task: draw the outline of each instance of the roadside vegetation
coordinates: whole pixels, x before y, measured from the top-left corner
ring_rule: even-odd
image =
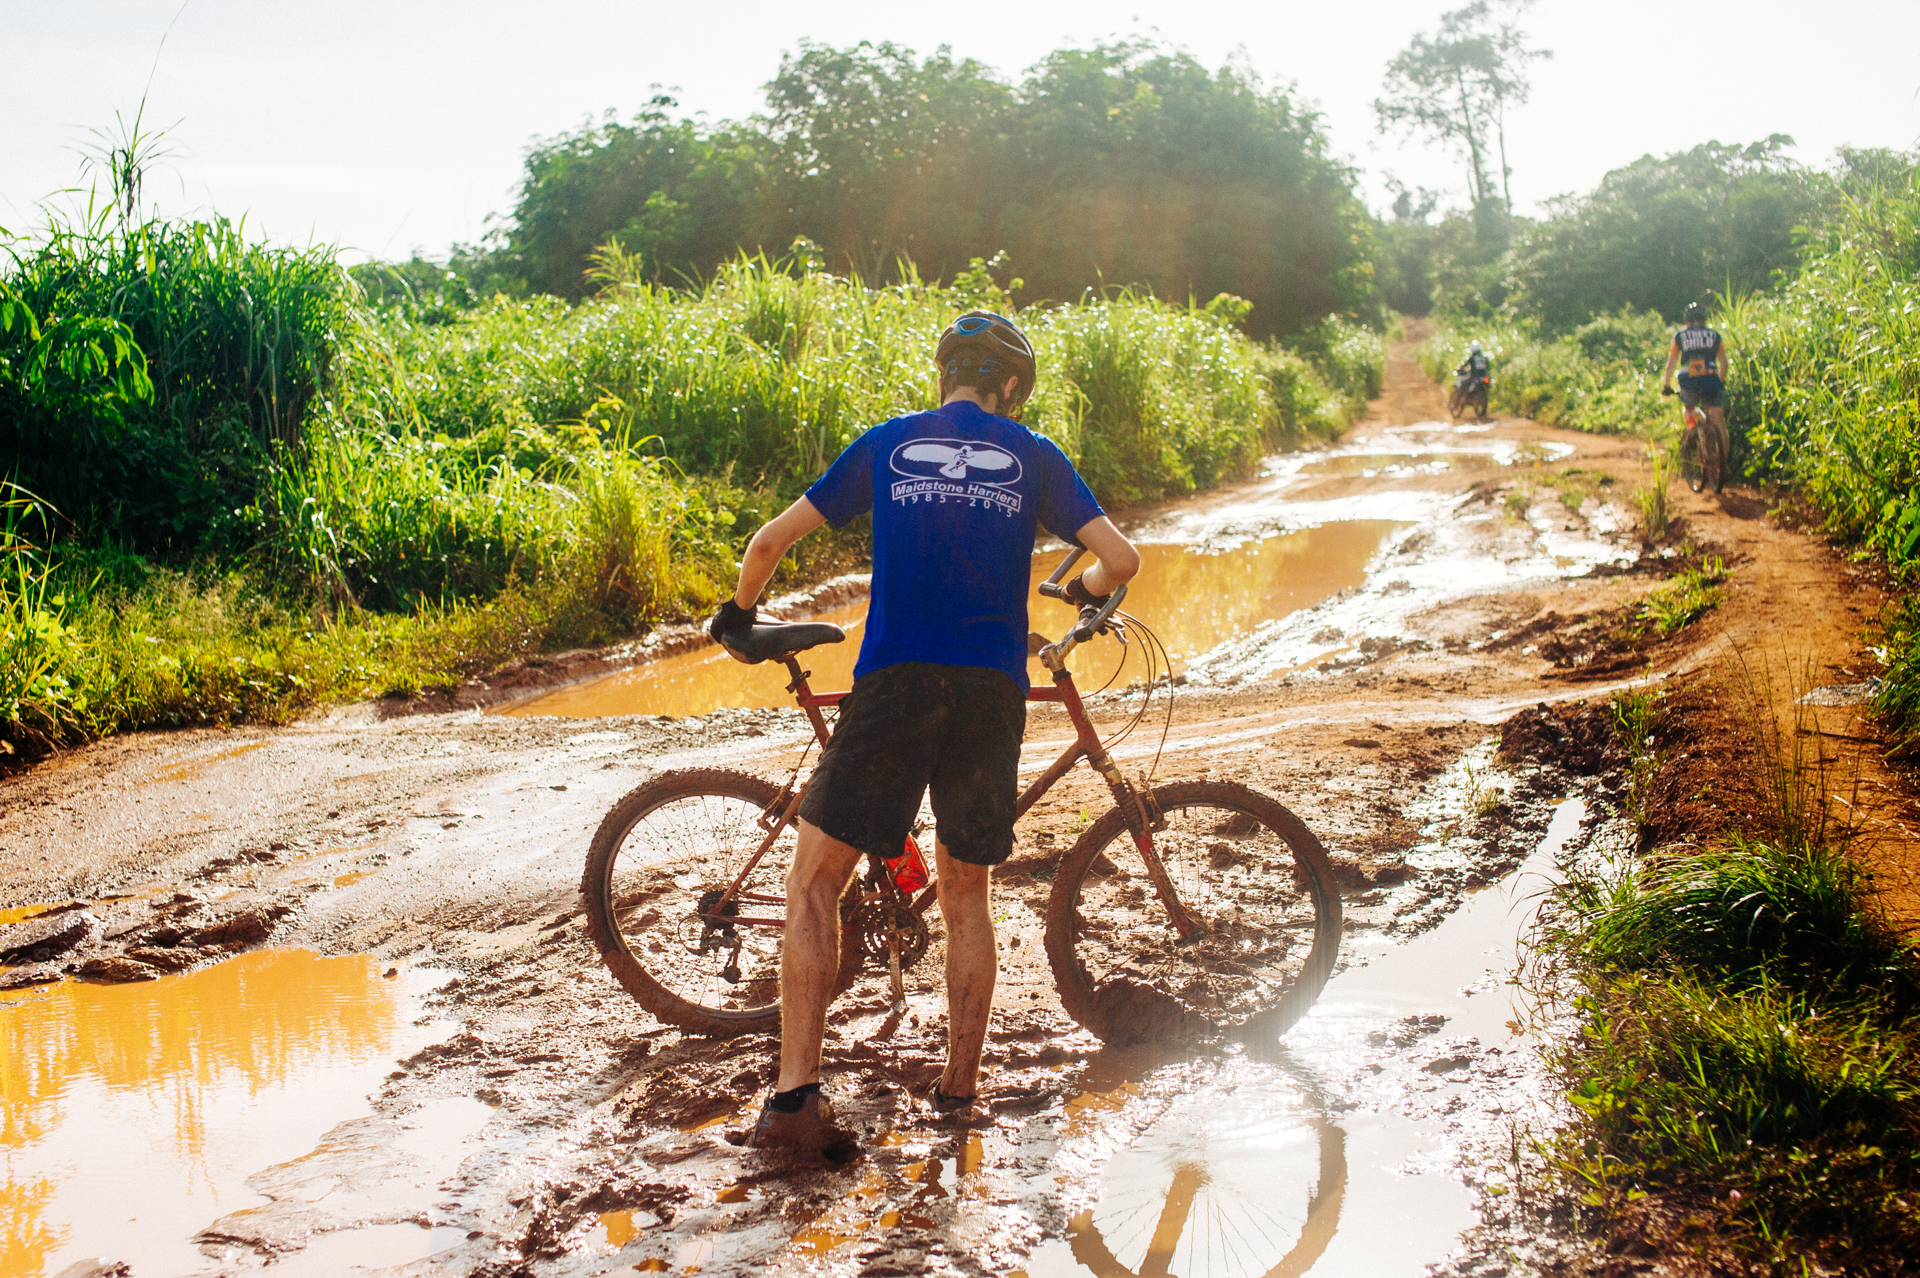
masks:
[[[1533,952],[1539,986],[1566,998],[1578,1028],[1557,1059],[1578,1119],[1547,1141],[1547,1196],[1574,1203],[1611,1252],[1693,1258],[1714,1272],[1877,1272],[1920,1249],[1914,1211],[1920,1191],[1920,953],[1880,912],[1862,832],[1835,818],[1808,708],[1789,727],[1775,722],[1766,681],[1741,667],[1709,691],[1628,689],[1605,705],[1623,759],[1615,800],[1640,834],[1637,848],[1609,868],[1577,870],[1551,894]],[[1920,559],[1920,417],[1920,174],[1913,155],[1847,151],[1825,172],[1793,165],[1778,138],[1746,148],[1712,145],[1630,166],[1497,243],[1456,216],[1431,226],[1407,200],[1386,241],[1419,271],[1434,326],[1422,367],[1444,383],[1475,338],[1494,356],[1493,410],[1572,428],[1646,438],[1655,478],[1637,497],[1643,530],[1658,543],[1680,528],[1668,496],[1680,409],[1658,393],[1668,338],[1687,301],[1706,300],[1732,354],[1730,419],[1735,476],[1768,485],[1856,553],[1887,565],[1896,598],[1882,624],[1888,668],[1875,701],[1895,760],[1920,759],[1920,615],[1911,590]],[[1621,630],[1652,642],[1693,622],[1725,594],[1726,567],[1695,550],[1676,559],[1683,569],[1632,607]],[[1703,736],[1703,722],[1746,716]]]
[[[283,719],[316,704],[445,685],[525,654],[615,641],[706,610],[727,586],[743,539],[806,485],[864,427],[936,400],[930,351],[943,324],[969,305],[1014,310],[1003,260],[978,261],[943,285],[906,277],[884,288],[826,271],[809,241],[777,257],[741,255],[682,288],[656,284],[615,240],[596,253],[587,297],[482,295],[379,268],[343,269],[330,251],[259,245],[227,222],[124,221],[118,206],[13,243],[0,274],[0,523],[8,566],[0,590],[0,752],[19,759],[117,728]],[[1245,475],[1272,448],[1337,435],[1379,388],[1384,355],[1378,334],[1336,317],[1305,327],[1290,346],[1246,336],[1247,302],[1225,294],[1199,307],[1120,287],[1019,313],[1047,371],[1026,419],[1073,455],[1101,499],[1116,510]],[[845,564],[852,542],[829,539],[795,575]]]
[[[1571,1002],[1581,1027],[1557,1055],[1578,1120],[1547,1143],[1548,1164],[1611,1246],[1693,1255],[1715,1269],[1758,1261],[1791,1273],[1812,1258],[1827,1272],[1869,1272],[1920,1247],[1913,1206],[1920,1191],[1920,1057],[1920,973],[1914,943],[1888,924],[1852,846],[1860,833],[1834,817],[1827,795],[1834,784],[1804,729],[1818,730],[1806,708],[1785,728],[1775,721],[1764,679],[1741,666],[1727,673],[1715,698],[1722,710],[1746,708],[1748,721],[1736,724],[1747,779],[1731,823],[1718,838],[1672,841],[1605,869],[1576,869],[1549,895],[1534,949],[1537,982]],[[1667,757],[1686,728],[1668,724],[1660,693],[1640,689],[1615,695],[1613,721],[1629,762],[1625,805],[1645,838],[1656,824]]]

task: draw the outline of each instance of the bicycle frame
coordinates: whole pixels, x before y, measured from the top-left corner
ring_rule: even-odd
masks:
[[[1075,731],[1075,740],[1022,792],[1015,807],[1016,822],[1083,758],[1104,779],[1124,814],[1136,846],[1146,864],[1155,895],[1162,903],[1181,944],[1197,939],[1204,929],[1181,902],[1151,839],[1166,823],[1154,804],[1149,786],[1130,784],[1106,750],[1085,708],[1064,657],[1105,623],[1125,593],[1121,586],[1103,611],[1090,619],[1085,617],[1066,638],[1041,650],[1040,658],[1052,673],[1053,686],[1029,688],[1028,702],[1062,704]],[[745,881],[774,845],[783,829],[795,822],[807,787],[794,778],[759,822],[767,835],[717,902],[703,915],[710,925],[784,927],[783,918],[750,918],[720,913],[733,901],[783,907],[786,898],[742,891]],[[806,713],[818,742],[824,746],[832,735],[822,708],[838,706],[850,693],[846,691],[815,693],[810,686],[811,671],[803,670],[795,656],[782,659],[792,679],[786,689]],[[922,916],[937,899],[937,883],[930,884],[909,902],[887,874],[877,875],[884,889]],[[1042,588],[1054,587],[1081,552],[1072,553]]]

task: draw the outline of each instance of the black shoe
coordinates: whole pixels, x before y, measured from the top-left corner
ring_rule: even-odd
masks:
[[[927,1091],[925,1099],[934,1112],[936,1120],[959,1124],[965,1124],[986,1118],[986,1111],[978,1095],[963,1097],[949,1096],[942,1091],[937,1078]]]
[[[853,1135],[835,1124],[833,1104],[825,1095],[815,1092],[804,1097],[801,1108],[794,1112],[782,1112],[774,1108],[771,1093],[764,1103],[758,1119],[743,1142],[746,1147],[761,1149],[786,1148],[821,1154],[841,1155],[858,1147]]]

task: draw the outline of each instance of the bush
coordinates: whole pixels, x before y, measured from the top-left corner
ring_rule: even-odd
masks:
[[[1714,1204],[1714,1228],[1744,1250],[1774,1262],[1804,1251],[1808,1238],[1866,1254],[1910,1252],[1920,1242],[1907,1201],[1920,1189],[1920,1078],[1914,949],[1876,913],[1870,885],[1840,849],[1735,838],[1727,848],[1672,852],[1649,865],[1608,876],[1574,872],[1549,898],[1539,948],[1576,981],[1585,1027],[1558,1057],[1580,1120],[1553,1144],[1554,1161],[1590,1205],[1612,1212],[1653,1191]]]
[[[1474,326],[1456,321],[1440,323],[1420,351],[1421,366],[1435,381],[1448,385],[1471,340],[1480,340],[1494,362],[1490,406],[1496,412],[1529,417],[1547,424],[1603,433],[1631,433],[1661,440],[1678,432],[1677,410],[1660,394],[1660,379],[1672,331],[1656,313],[1624,311],[1597,317],[1562,338],[1545,338],[1532,325],[1510,321]]]
[[[81,527],[104,527],[143,552],[185,560],[244,549],[245,530],[233,527],[231,512],[252,502],[274,457],[302,448],[308,413],[329,391],[332,361],[364,316],[330,249],[291,250],[250,243],[226,219],[186,222],[156,220],[121,230],[109,229],[104,212],[96,222],[55,224],[35,247],[11,247],[3,295],[37,319],[49,336],[81,326],[105,326],[131,343],[151,392],[23,395],[16,387],[0,417],[0,472],[35,492]],[[90,371],[96,381],[111,371],[97,362]]]

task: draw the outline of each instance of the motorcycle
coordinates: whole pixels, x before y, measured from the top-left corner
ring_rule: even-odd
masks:
[[[1449,407],[1450,413],[1456,420],[1462,416],[1465,408],[1472,406],[1475,419],[1485,418],[1488,413],[1489,388],[1493,379],[1490,375],[1478,375],[1468,372],[1460,375],[1456,380]]]

